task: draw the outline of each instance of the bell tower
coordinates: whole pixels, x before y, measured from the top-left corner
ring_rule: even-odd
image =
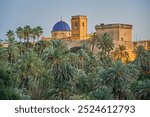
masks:
[[[71,38],[74,39],[80,40],[84,40],[88,38],[87,31],[87,17],[83,15],[75,15],[77,16],[72,16],[71,23],[71,27],[72,33]]]

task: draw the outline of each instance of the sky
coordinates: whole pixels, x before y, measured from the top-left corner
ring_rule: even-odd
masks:
[[[6,39],[6,31],[11,30],[15,31],[17,27],[24,27],[25,25],[29,25],[32,27],[41,26],[43,29],[43,36],[49,36],[51,35],[51,31],[55,23],[56,23],[62,19],[64,21],[71,25],[71,16],[78,15],[86,15],[88,19],[88,33],[94,32],[95,30],[95,26],[98,24],[105,23],[103,24],[122,23],[129,24],[133,25],[133,29],[132,36],[133,40],[138,40],[142,39],[146,40],[150,40],[150,0],[0,0],[0,39]]]

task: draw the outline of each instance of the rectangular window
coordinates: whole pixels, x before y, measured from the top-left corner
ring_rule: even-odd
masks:
[[[82,24],[83,28],[84,26],[84,21]]]
[[[79,26],[78,25],[77,21],[76,23],[75,21],[75,27]]]

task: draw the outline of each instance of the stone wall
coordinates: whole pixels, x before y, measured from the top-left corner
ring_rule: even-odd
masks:
[[[113,39],[115,46],[116,49],[119,45],[123,45],[126,46],[128,52],[131,60],[134,60],[135,56],[133,52],[134,48],[134,45],[132,41],[132,25],[126,24],[105,24],[107,25],[103,24],[102,24],[95,26],[97,36],[98,35],[103,35],[101,34],[106,33],[110,34],[110,35]]]

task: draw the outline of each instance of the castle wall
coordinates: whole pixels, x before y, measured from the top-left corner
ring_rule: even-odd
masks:
[[[132,41],[132,25],[124,24],[108,24],[106,25],[103,24],[95,26],[96,31],[97,35],[103,35],[101,34],[106,33],[110,34],[110,35],[112,38],[113,39],[115,48],[116,48],[120,45],[122,45],[126,46],[128,52],[130,57],[130,60],[134,60],[135,56],[133,52],[134,46],[133,42]]]
[[[118,28],[109,28],[105,29],[104,28],[96,30],[96,34],[99,35],[103,35],[103,33],[107,33],[111,35],[110,36],[114,39],[112,40],[118,40],[119,38],[119,32]]]
[[[132,30],[127,28],[128,29],[124,28],[119,28],[118,31],[119,31],[118,40],[123,41],[130,41],[131,43],[132,39]]]
[[[142,41],[134,42],[134,46],[135,48],[140,45],[145,47],[146,50],[150,50],[150,40],[140,40]]]

